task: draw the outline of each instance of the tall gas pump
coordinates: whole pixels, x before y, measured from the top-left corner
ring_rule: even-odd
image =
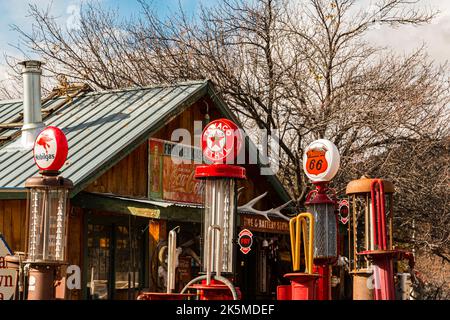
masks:
[[[308,212],[312,214],[315,222],[314,235],[314,272],[318,273],[320,277],[317,283],[317,289],[316,300],[331,300],[331,266],[337,261],[338,255],[337,235],[338,231],[337,226],[337,199],[333,189],[328,188],[328,184],[338,172],[340,164],[340,156],[336,146],[331,141],[324,139],[320,139],[311,143],[305,150],[303,161],[304,172],[316,187],[316,189],[309,192],[306,198],[305,206]]]
[[[40,175],[26,179],[25,186],[29,190],[27,199],[29,216],[28,243],[28,250],[25,264],[29,274],[27,300],[55,300],[55,284],[62,265],[66,264],[68,217],[68,192],[73,186],[71,180],[61,177],[59,170],[65,163],[68,152],[68,142],[63,132],[55,127],[48,127],[37,136],[33,150],[35,162],[39,169]]]
[[[327,140],[321,139],[313,142],[306,148],[303,160],[304,171],[309,179],[316,185],[316,189],[308,193],[305,204],[308,212],[301,214],[295,218],[291,219],[290,224],[291,245],[293,265],[293,272],[284,276],[291,281],[291,285],[282,285],[277,288],[277,300],[331,300],[331,270],[330,266],[336,262],[338,257],[337,234],[337,218],[336,211],[337,201],[335,193],[327,186],[339,169],[340,161],[340,155],[335,145]],[[299,272],[301,264],[300,254],[302,235],[303,233],[305,272]]]
[[[203,275],[194,279],[186,285],[182,292],[188,289],[196,289],[199,294],[201,300],[235,300],[239,298],[239,290],[234,287],[230,279],[234,274],[234,266],[237,206],[237,180],[246,179],[245,168],[227,163],[233,163],[242,146],[242,137],[236,124],[226,119],[221,119],[210,122],[205,128],[202,135],[202,147],[205,158],[213,163],[206,165],[196,166],[195,177],[204,181],[205,185],[204,191],[203,252]]]
[[[414,264],[413,256],[409,252],[394,249],[393,244],[393,195],[395,191],[394,186],[390,181],[379,179],[372,179],[364,177],[360,179],[352,181],[347,185],[346,192],[350,199],[351,217],[348,236],[353,240],[353,249],[349,258],[353,279],[353,300],[395,300],[394,275],[394,260],[406,258],[410,260],[411,269]]]

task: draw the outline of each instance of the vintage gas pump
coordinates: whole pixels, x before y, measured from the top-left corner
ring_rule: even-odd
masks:
[[[328,184],[336,174],[339,169],[340,163],[340,155],[335,145],[328,140],[321,139],[313,142],[306,148],[303,160],[303,164],[304,170],[308,178],[316,185],[316,189],[311,191],[307,196],[305,204],[308,212],[312,214],[315,222],[314,235],[314,272],[316,272],[321,276],[317,283],[317,293],[316,298],[319,300],[331,300],[331,267],[337,260],[338,256],[337,233],[337,200],[333,190],[328,188]]]
[[[308,213],[301,213],[296,217],[291,219],[289,224],[290,228],[291,245],[292,257],[293,273],[289,273],[283,276],[290,280],[291,285],[281,285],[277,287],[277,300],[316,300],[316,282],[320,275],[313,273],[314,223],[314,218],[312,214]],[[304,260],[305,268],[305,272],[300,272],[301,268],[301,253],[302,241],[303,239]],[[306,232],[308,228],[310,232]]]
[[[40,176],[32,177],[26,180],[25,185],[29,190],[28,195],[29,226],[28,233],[28,249],[26,262],[26,267],[29,271],[28,288],[28,300],[55,300],[55,282],[61,266],[65,264],[67,240],[67,224],[68,218],[67,206],[68,192],[73,186],[71,181],[59,175],[59,170],[65,162],[68,152],[67,140],[63,132],[55,127],[48,127],[39,134],[36,140],[34,148],[34,160],[40,171]]]
[[[393,200],[394,186],[390,181],[379,179],[370,179],[365,176],[358,180],[351,181],[347,186],[346,192],[350,199],[351,217],[349,231],[353,244],[353,250],[349,259],[353,277],[353,300],[395,300],[393,260],[401,256],[407,256],[406,252],[393,249],[392,241],[393,223]]]
[[[196,166],[195,178],[204,180],[205,185],[204,192],[204,210],[203,233],[204,244],[203,251],[203,270],[205,274],[191,281],[182,292],[186,289],[196,289],[200,296],[200,300],[226,300],[237,299],[239,295],[238,291],[227,278],[231,277],[234,273],[235,237],[235,230],[237,210],[237,195],[236,180],[245,179],[245,168],[238,166],[227,164],[234,161],[240,150],[242,144],[241,137],[237,125],[226,119],[219,119],[208,124],[202,133],[202,147],[205,158],[213,164]],[[203,282],[199,284],[194,284],[199,281]]]

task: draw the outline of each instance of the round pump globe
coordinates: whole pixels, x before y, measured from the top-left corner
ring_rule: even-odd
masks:
[[[66,137],[62,130],[56,127],[51,126],[44,129],[38,136],[35,141],[33,152],[35,162],[39,169],[43,171],[58,171],[64,164],[67,158],[68,152],[68,142]]]
[[[339,170],[340,164],[340,155],[338,149],[331,141],[324,139],[320,139],[311,143],[305,150],[303,158],[303,169],[308,178],[313,182],[327,182],[332,180]]]

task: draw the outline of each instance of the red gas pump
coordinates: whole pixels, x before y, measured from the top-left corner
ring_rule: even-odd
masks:
[[[336,262],[338,256],[337,247],[337,222],[336,209],[337,201],[335,196],[330,193],[331,189],[327,187],[328,183],[336,174],[339,168],[340,160],[339,152],[334,144],[327,140],[322,139],[313,142],[306,148],[303,160],[304,171],[310,180],[316,185],[316,189],[312,191],[307,195],[305,204],[308,212],[291,220],[290,226],[293,267],[295,273],[284,275],[292,281],[290,286],[278,286],[277,291],[277,300],[331,300],[331,271],[330,266]],[[296,273],[300,268],[299,250],[301,245],[297,242],[301,231],[306,235],[307,220],[311,229],[309,239],[304,238],[306,273]],[[302,227],[298,227],[298,219],[307,214],[308,218],[301,221]],[[307,255],[306,243],[308,243],[309,250]],[[297,224],[296,229],[291,225]]]
[[[408,252],[393,248],[393,195],[395,191],[394,186],[390,181],[379,179],[371,179],[363,176],[361,179],[352,181],[348,184],[346,192],[349,196],[352,212],[350,223],[349,235],[353,240],[353,249],[349,259],[353,277],[353,299],[358,300],[395,300],[394,277],[394,261],[398,259],[410,259],[410,268],[414,266],[413,256]]]
[[[191,280],[179,294],[170,292],[175,286],[174,279],[175,269],[172,257],[176,249],[176,229],[172,230],[169,235],[169,252],[167,293],[144,293],[137,299],[146,300],[178,300],[185,299],[195,295],[201,300],[237,300],[241,298],[239,288],[234,287],[230,279],[234,273],[234,256],[235,246],[234,241],[237,210],[237,180],[246,178],[245,168],[228,164],[234,161],[242,146],[242,137],[236,124],[226,119],[219,119],[208,124],[202,133],[202,146],[204,158],[212,164],[196,166],[195,178],[203,180],[205,184],[204,193],[204,210],[203,233],[204,244],[203,249],[203,274]],[[195,290],[197,294],[186,294],[187,290]]]
[[[337,199],[332,189],[328,188],[328,184],[335,175],[339,169],[340,163],[340,155],[335,145],[329,140],[321,139],[313,142],[306,148],[303,160],[303,164],[305,173],[311,181],[315,184],[316,188],[307,195],[305,204],[308,212],[312,214],[315,222],[314,241],[314,271],[320,275],[317,285],[316,300],[331,300],[331,266],[337,261],[338,255],[337,235],[338,231],[337,208]]]
[[[236,181],[240,179],[246,179],[245,168],[228,164],[233,162],[239,152],[242,145],[242,139],[237,125],[226,119],[219,119],[208,124],[202,133],[202,147],[205,158],[213,164],[196,166],[195,178],[205,180],[203,236],[205,240],[203,251],[203,275],[194,279],[186,285],[182,292],[191,289],[196,289],[201,300],[236,300],[240,298],[240,292],[229,279],[234,273],[234,255],[235,247],[234,243],[237,207],[237,190]]]

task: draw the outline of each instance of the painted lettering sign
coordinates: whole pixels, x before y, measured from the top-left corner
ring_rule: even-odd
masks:
[[[197,203],[202,203],[202,193],[203,183],[194,177],[195,171],[195,165],[182,163],[176,164],[168,157],[165,156],[163,166],[163,199],[182,202]]]
[[[12,254],[12,253],[5,241],[3,237],[0,234],[0,300],[10,300],[13,296],[15,292],[16,288],[16,270],[6,269],[6,264],[5,257]]]
[[[183,146],[167,141],[156,139],[150,139],[150,163],[149,165],[150,179],[149,183],[150,197],[156,199],[199,204],[203,203],[202,193],[203,183],[194,177],[196,165],[202,161],[202,153],[200,149],[189,146]]]
[[[58,171],[64,164],[67,158],[68,150],[68,143],[66,137],[62,131],[58,128],[54,127],[48,127],[40,133],[36,139],[33,151],[35,163],[41,170],[54,171]]]
[[[268,220],[264,218],[245,214],[241,214],[241,225],[244,227],[257,232],[278,233],[289,234],[289,222],[283,220],[279,220],[271,219],[273,220]]]

